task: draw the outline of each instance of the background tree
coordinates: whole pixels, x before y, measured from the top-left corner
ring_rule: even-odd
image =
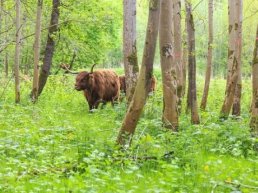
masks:
[[[49,77],[50,70],[52,63],[52,58],[54,53],[55,43],[55,39],[56,33],[58,29],[59,12],[60,0],[53,0],[53,5],[51,17],[50,25],[48,33],[47,44],[46,43],[45,53],[43,61],[43,65],[40,72],[39,79],[39,83],[38,94],[40,95],[47,81],[48,75]]]
[[[182,85],[182,96],[184,96],[186,91],[186,76],[187,72],[188,58],[188,53],[187,36],[187,24],[186,26],[187,22],[186,17],[184,19],[184,30],[182,34],[182,77],[183,75],[182,82],[183,80]]]
[[[19,71],[20,56],[21,38],[21,21],[20,23],[21,17],[21,9],[20,0],[16,0],[16,34],[16,38],[15,55],[15,64],[14,68],[15,80],[15,102],[18,103],[20,102],[20,88]]]
[[[208,8],[209,12],[208,16],[209,30],[209,35],[208,48],[207,65],[205,77],[205,82],[202,99],[200,108],[204,110],[206,109],[207,100],[209,91],[210,80],[211,78],[212,68],[212,63],[213,39],[213,0],[209,0]]]
[[[257,26],[256,35],[254,52],[253,53],[252,70],[252,102],[251,115],[250,126],[253,134],[257,137],[258,135],[258,24]]]
[[[190,106],[191,112],[191,122],[194,124],[199,124],[200,120],[199,119],[197,103],[196,83],[196,61],[195,42],[195,33],[194,22],[192,12],[192,6],[190,1],[186,1],[185,3],[186,9],[187,29],[188,45],[188,97],[188,105]]]
[[[163,122],[164,126],[173,130],[176,131],[178,127],[178,118],[177,97],[177,73],[176,69],[177,67],[175,61],[173,61],[173,44],[172,46],[173,40],[172,31],[173,25],[172,20],[173,14],[172,16],[173,2],[170,0],[161,0],[160,26],[159,35],[160,46],[160,50],[161,66],[162,74],[163,96]]]
[[[40,44],[41,26],[41,14],[42,12],[43,0],[38,0],[37,11],[36,25],[35,30],[35,34],[34,51],[34,67],[33,82],[32,95],[31,97],[33,101],[36,101],[38,96],[38,89],[39,71],[39,67],[40,49]]]
[[[227,118],[230,112],[232,106],[238,78],[238,74],[239,62],[237,58],[236,47],[237,38],[238,26],[237,14],[238,10],[237,5],[237,1],[235,0],[230,0],[228,1],[229,9],[228,13],[229,15],[229,28],[228,26],[229,31],[229,35],[228,64],[227,82],[226,86],[225,97],[220,114],[221,119],[222,118]]]
[[[241,68],[242,64],[241,60],[242,50],[242,26],[243,14],[242,12],[243,8],[243,4],[242,0],[237,0],[236,9],[237,12],[236,15],[238,29],[236,33],[236,57],[238,64],[238,78],[236,86],[234,100],[233,102],[232,115],[239,116],[240,116],[241,110],[241,101],[242,83],[242,77]]]
[[[176,65],[177,82],[177,86],[178,106],[180,112],[181,107],[181,103],[183,95],[183,75],[182,56],[182,44],[181,25],[181,0],[173,0],[173,20],[174,36],[174,61]]]
[[[124,17],[123,30],[123,47],[124,59],[124,63],[126,82],[126,97],[128,102],[130,102],[132,98],[134,92],[138,74],[139,71],[137,58],[136,39],[136,0],[124,0],[123,3],[124,10],[124,14],[123,19]]]
[[[153,64],[157,39],[159,24],[160,0],[150,0],[149,5],[149,17],[146,32],[146,38],[144,51],[141,68],[139,76],[133,97],[126,114],[121,127],[118,138],[117,140],[119,144],[123,145],[130,144],[133,135],[137,124],[144,106],[148,93],[148,89],[150,85],[153,72]]]

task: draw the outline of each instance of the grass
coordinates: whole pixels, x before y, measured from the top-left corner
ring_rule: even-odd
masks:
[[[135,134],[132,147],[122,152],[116,146],[115,142],[125,111],[125,103],[121,103],[113,108],[109,104],[103,109],[97,110],[93,113],[88,113],[88,107],[82,94],[73,89],[74,78],[67,76],[52,76],[36,105],[31,103],[28,96],[31,82],[23,82],[21,87],[22,99],[21,104],[14,104],[13,83],[10,83],[6,90],[0,89],[0,95],[4,93],[0,100],[0,192],[52,192],[165,192],[176,192],[180,193],[197,192],[238,192],[251,193],[258,192],[258,155],[253,149],[256,139],[251,138],[248,126],[249,120],[250,92],[250,81],[244,81],[243,87],[242,116],[238,119],[231,118],[223,123],[217,119],[224,95],[224,80],[213,80],[209,97],[207,111],[201,113],[201,124],[196,126],[190,125],[190,117],[182,112],[180,119],[180,129],[178,133],[174,134],[161,127],[162,101],[160,77],[157,73],[159,82],[157,92],[149,98]],[[203,80],[200,76],[197,81],[199,86],[198,98],[200,99],[203,86]],[[7,85],[6,80],[1,80],[2,85]]]

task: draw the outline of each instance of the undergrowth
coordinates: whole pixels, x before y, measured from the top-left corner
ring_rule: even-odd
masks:
[[[258,155],[254,150],[255,139],[251,137],[249,131],[250,81],[244,81],[243,87],[242,110],[242,116],[237,118],[231,117],[226,121],[219,121],[218,116],[224,94],[224,80],[213,80],[208,101],[208,109],[204,112],[200,112],[201,120],[201,125],[191,125],[189,116],[183,112],[180,118],[180,128],[178,133],[174,133],[162,128],[161,118],[162,112],[161,78],[158,73],[158,89],[148,100],[134,136],[132,147],[122,152],[116,145],[116,138],[126,110],[125,101],[113,107],[109,104],[102,109],[96,110],[92,113],[88,113],[88,107],[82,94],[73,89],[74,78],[69,76],[51,76],[37,104],[32,104],[29,97],[31,82],[23,82],[21,86],[22,100],[21,104],[14,104],[13,82],[0,89],[2,94],[0,102],[0,192],[106,192],[171,192],[176,193],[205,192],[240,192],[251,193],[258,192]],[[199,77],[198,81],[199,99],[203,84],[202,78]],[[7,80],[1,80],[1,85],[7,85]]]

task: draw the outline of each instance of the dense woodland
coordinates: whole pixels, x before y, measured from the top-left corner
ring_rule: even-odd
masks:
[[[217,192],[234,192],[253,193],[258,192],[258,0],[83,0],[0,0],[0,166],[0,192],[179,192]]]

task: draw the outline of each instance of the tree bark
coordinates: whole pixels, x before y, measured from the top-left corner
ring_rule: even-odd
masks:
[[[211,77],[212,69],[212,57],[213,57],[212,53],[213,35],[213,0],[209,0],[208,8],[209,12],[209,35],[208,50],[207,65],[205,78],[205,82],[202,99],[200,108],[203,110],[207,109],[206,108],[207,101],[209,90],[210,81]]]
[[[192,5],[187,0],[186,3],[186,10],[187,24],[188,44],[188,61],[189,65],[188,70],[188,98],[191,111],[191,122],[194,124],[199,124],[200,122],[198,113],[197,102],[196,83],[196,66],[195,47],[195,33],[194,22],[192,12]]]
[[[20,88],[19,71],[20,56],[21,38],[21,9],[20,0],[16,0],[16,38],[15,55],[14,67],[15,81],[15,102],[18,103],[20,102]]]
[[[172,27],[173,29],[172,21],[173,13],[171,13],[173,6],[173,2],[170,0],[161,0],[160,26],[159,35],[160,44],[160,48],[161,68],[162,72],[163,94],[163,123],[165,127],[173,130],[177,132],[178,124],[178,118],[177,97],[177,77],[176,64],[173,57],[173,47],[172,42],[173,44]]]
[[[236,0],[228,0],[229,6],[229,40],[228,61],[228,65],[227,82],[226,86],[225,97],[220,114],[220,118],[225,119],[227,119],[229,115],[230,111],[232,107],[235,91],[236,86],[238,78],[238,70],[239,66],[236,51],[236,40],[238,28],[236,17],[237,10],[236,9]]]
[[[234,99],[232,111],[232,115],[239,116],[240,116],[241,112],[241,101],[242,83],[241,67],[242,65],[241,59],[242,47],[242,29],[243,11],[243,1],[241,0],[237,0],[237,12],[236,17],[238,25],[237,37],[236,42],[236,56],[238,64],[238,78],[236,86],[235,94]]]
[[[8,77],[9,65],[8,57],[8,53],[9,52],[5,51],[5,55],[4,64],[5,68],[4,66],[5,75],[6,79]],[[3,21],[2,22],[3,18],[3,12],[5,8],[4,0],[1,0],[1,25],[0,29],[4,28],[2,27]],[[7,17],[5,14],[4,19],[4,25],[7,26],[8,20],[7,22]],[[5,33],[5,38],[7,41],[7,37],[8,33]]]
[[[55,39],[54,41],[55,35],[55,34],[58,30],[59,11],[60,1],[61,0],[53,0],[53,5],[51,17],[50,26],[48,32],[47,45],[46,43],[45,53],[43,61],[43,65],[40,72],[39,78],[39,82],[38,95],[40,95],[41,94],[46,83],[50,72],[50,69],[52,65],[52,58],[54,53],[55,43]]]
[[[126,114],[124,119],[118,136],[117,141],[120,145],[127,146],[131,144],[132,137],[134,133],[136,127],[142,111],[148,94],[148,89],[150,85],[153,72],[153,64],[155,53],[159,23],[160,0],[150,0],[149,5],[149,15],[146,33],[146,37],[144,51],[141,68],[139,76],[133,97]]]
[[[183,79],[182,86],[182,97],[184,97],[186,92],[186,79],[187,69],[188,59],[187,44],[186,35],[183,35],[183,49],[182,53],[183,51],[182,58],[182,74],[183,78],[182,81]]]
[[[136,0],[124,0],[123,4],[124,10],[124,14],[123,19],[124,17],[123,28],[123,45],[124,61],[124,65],[126,81],[126,96],[128,104],[130,104],[131,99],[132,99],[136,84],[138,74],[139,70],[138,63],[137,55],[136,42]]]
[[[182,43],[181,24],[181,1],[179,0],[173,0],[173,22],[174,34],[173,32],[174,38],[174,61],[176,65],[177,83],[177,87],[178,105],[178,109],[180,113],[181,111],[181,106],[183,94],[183,76],[182,57]]]
[[[258,137],[258,24],[257,26],[256,35],[254,53],[253,53],[252,72],[252,103],[251,116],[250,125],[252,134],[256,137]]]
[[[31,96],[33,102],[37,101],[38,95],[39,71],[39,64],[40,52],[40,48],[41,24],[41,18],[42,12],[43,0],[38,0],[37,9],[36,23],[35,32],[34,50],[34,69],[33,82],[33,86]]]
[[[3,21],[2,23],[3,19],[3,14],[4,4],[4,0],[0,0],[0,31],[2,31],[3,27],[2,28]]]
[[[4,62],[5,68],[5,76],[7,79],[8,75],[9,67],[8,52],[5,52],[5,58]]]

